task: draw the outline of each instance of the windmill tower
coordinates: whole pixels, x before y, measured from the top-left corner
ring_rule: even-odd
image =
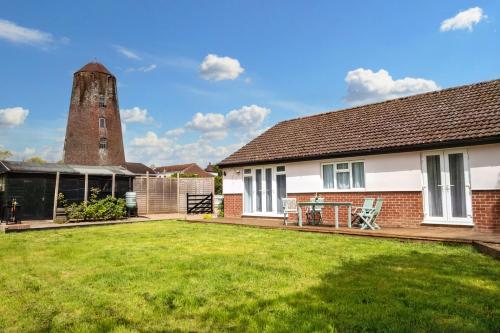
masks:
[[[64,148],[64,163],[69,164],[92,165],[125,165],[125,160],[121,125],[116,84],[116,79],[101,63],[92,62],[79,69],[74,75],[71,99]]]

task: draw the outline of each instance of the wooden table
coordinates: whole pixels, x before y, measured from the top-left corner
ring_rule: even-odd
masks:
[[[334,207],[335,211],[335,228],[339,228],[339,223],[338,210],[340,206],[347,206],[347,223],[349,228],[351,228],[351,213],[352,203],[348,202],[298,202],[297,205],[299,222],[298,224],[301,228],[302,224],[302,211],[301,207],[308,206],[312,207],[312,210],[315,211],[315,207],[320,206],[324,207],[329,206]],[[313,215],[314,217],[314,212]]]

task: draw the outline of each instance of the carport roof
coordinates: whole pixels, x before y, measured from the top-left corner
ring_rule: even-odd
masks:
[[[120,166],[90,166],[53,163],[37,163],[13,161],[0,161],[0,173],[37,173],[54,174],[59,171],[62,174],[77,174],[84,175],[82,174],[109,176],[113,174],[117,175],[132,176],[135,174]]]

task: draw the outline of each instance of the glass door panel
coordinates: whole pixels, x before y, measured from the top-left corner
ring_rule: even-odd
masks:
[[[464,171],[464,157],[462,153],[455,153],[451,154],[448,154],[449,182],[449,186],[446,188],[449,192],[449,206],[451,206],[451,213],[452,217],[459,217],[463,218],[467,217],[466,198],[466,191]]]
[[[286,175],[284,174],[278,174],[276,175],[277,197],[277,212],[279,213],[283,213],[283,203],[282,199],[286,197]]]
[[[268,212],[272,212],[272,169],[268,167],[265,171],[266,194],[266,211]]]
[[[255,170],[256,184],[256,211],[258,212],[262,212],[262,191],[263,193],[262,186],[262,169],[257,169]]]
[[[253,194],[252,177],[244,177],[244,212],[247,213],[252,213],[253,209]]]
[[[444,213],[443,192],[443,186],[441,174],[442,173],[441,156],[439,155],[430,155],[426,156],[427,178],[427,192],[429,216],[434,217],[444,217]]]

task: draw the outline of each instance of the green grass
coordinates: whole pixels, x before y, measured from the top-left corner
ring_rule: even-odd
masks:
[[[181,332],[186,331],[351,332],[500,332],[500,262],[475,252],[471,247],[424,243],[414,243],[230,226],[166,221],[162,222],[0,235],[0,331],[15,332],[67,331],[88,332]]]

